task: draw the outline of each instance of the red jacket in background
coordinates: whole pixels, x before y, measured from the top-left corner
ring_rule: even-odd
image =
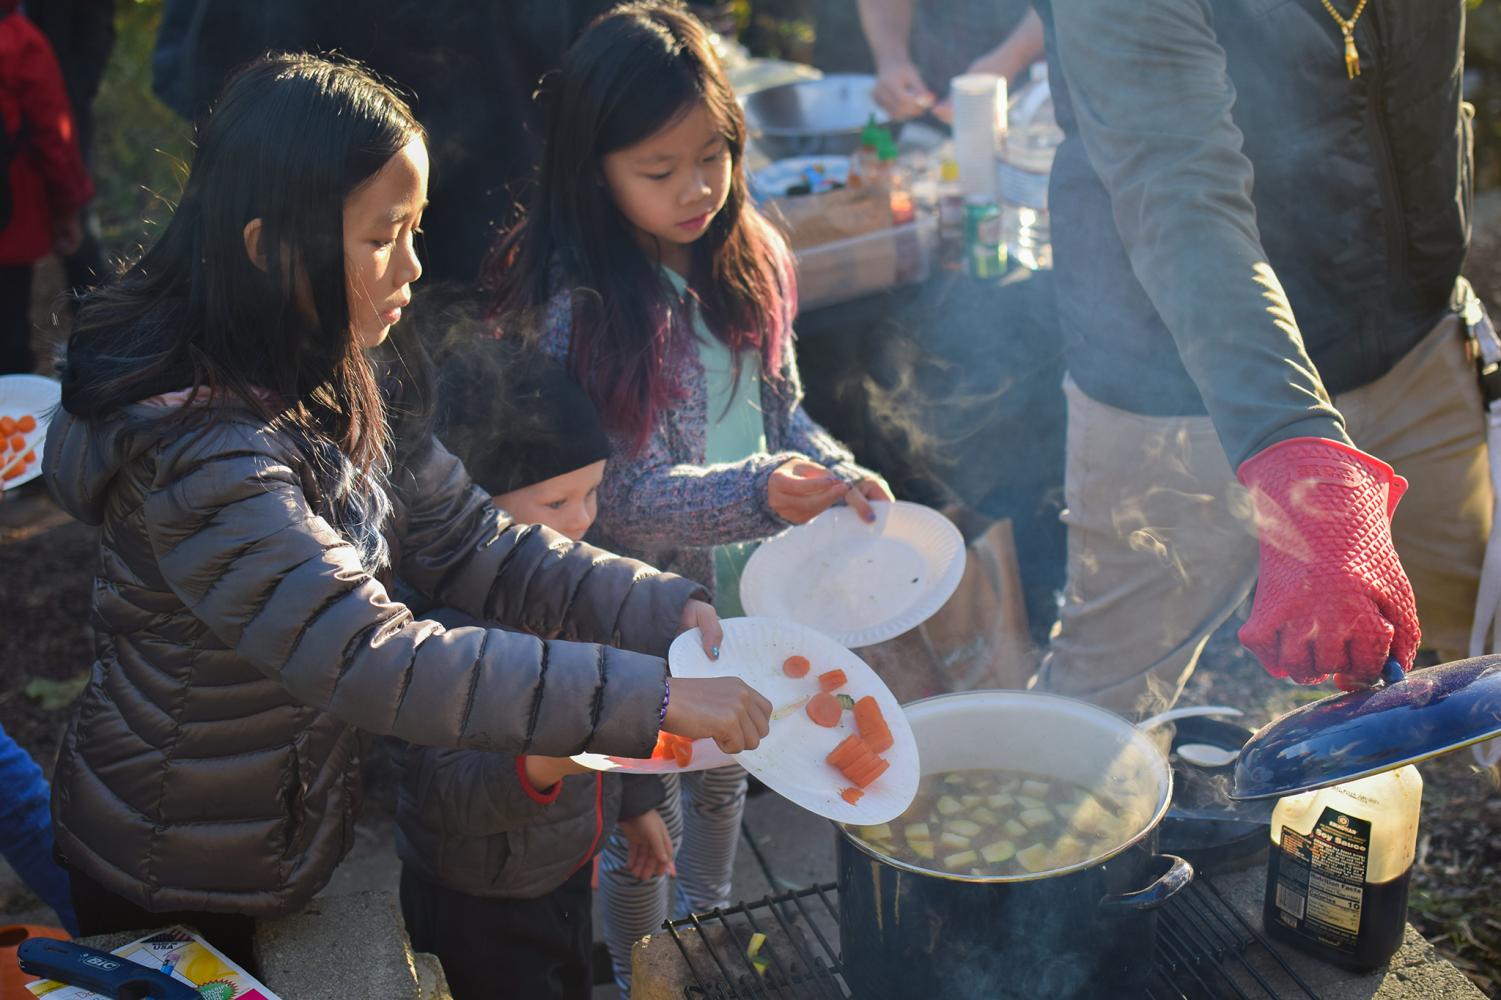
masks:
[[[93,195],[93,186],[83,162],[61,72],[46,37],[23,15],[14,11],[19,0],[0,0],[0,120],[15,152],[9,176],[13,208],[11,221],[0,233],[0,266],[30,264],[50,254],[52,246],[53,219],[79,210]]]

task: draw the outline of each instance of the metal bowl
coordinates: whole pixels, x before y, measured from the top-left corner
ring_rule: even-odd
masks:
[[[743,103],[750,132],[766,156],[773,160],[796,156],[846,155],[858,150],[861,131],[873,115],[878,123],[894,130],[895,124],[873,99],[874,76],[858,74],[830,74],[819,79],[793,82],[755,92],[745,97]]]

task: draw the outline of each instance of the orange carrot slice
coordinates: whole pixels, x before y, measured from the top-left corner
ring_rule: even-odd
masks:
[[[846,775],[852,782],[861,788],[868,786],[889,768],[889,762],[880,758],[875,758],[875,763],[867,767],[858,773]]]
[[[15,423],[16,429],[23,433],[29,433],[35,430],[37,425],[34,416],[27,414],[19,418]]]
[[[851,734],[826,756],[826,762],[838,769],[842,770],[859,755],[864,746],[859,736]]]
[[[20,451],[24,449],[26,444],[26,440],[24,436],[20,434],[13,434],[10,438],[10,443],[13,450]]]
[[[852,805],[857,804],[860,798],[864,796],[864,792],[858,788],[848,787],[841,790],[840,794],[841,798]]]
[[[848,681],[845,672],[841,669],[835,669],[818,675],[818,680],[823,692],[832,692],[843,686]]]
[[[12,418],[8,416],[0,416],[0,435],[8,439],[18,428],[17,422]]]
[[[673,755],[677,764],[681,767],[688,767],[693,758],[693,747],[691,741],[683,740],[674,745],[673,750]]]
[[[864,696],[855,703],[854,714],[857,728],[865,742],[870,746],[871,750],[878,754],[890,749],[894,741],[878,705],[872,696]]]
[[[837,699],[826,691],[821,691],[810,698],[806,707],[807,714],[815,724],[828,728],[832,728],[838,725],[842,714],[842,708]]]
[[[782,668],[786,677],[799,678],[806,676],[811,666],[810,662],[806,657],[799,655],[793,655],[784,660]]]

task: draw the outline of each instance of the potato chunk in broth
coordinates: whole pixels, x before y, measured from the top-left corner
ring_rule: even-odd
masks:
[[[846,828],[881,855],[926,869],[971,876],[1023,876],[1067,867],[1105,854],[1129,840],[1148,823],[1151,807],[1135,796],[1114,798],[1071,782],[1014,771],[987,769],[942,772],[922,777],[915,800],[902,816],[886,824]]]

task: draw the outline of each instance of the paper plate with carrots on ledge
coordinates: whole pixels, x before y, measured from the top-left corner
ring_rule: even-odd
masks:
[[[916,746],[906,717],[891,692],[870,667],[845,647],[814,629],[791,622],[761,618],[724,619],[720,659],[708,659],[696,629],[677,637],[667,657],[674,677],[740,676],[774,705],[769,734],[757,748],[731,757],[775,792],[817,814],[842,823],[871,824],[885,822],[903,813],[916,794],[920,772]]]

